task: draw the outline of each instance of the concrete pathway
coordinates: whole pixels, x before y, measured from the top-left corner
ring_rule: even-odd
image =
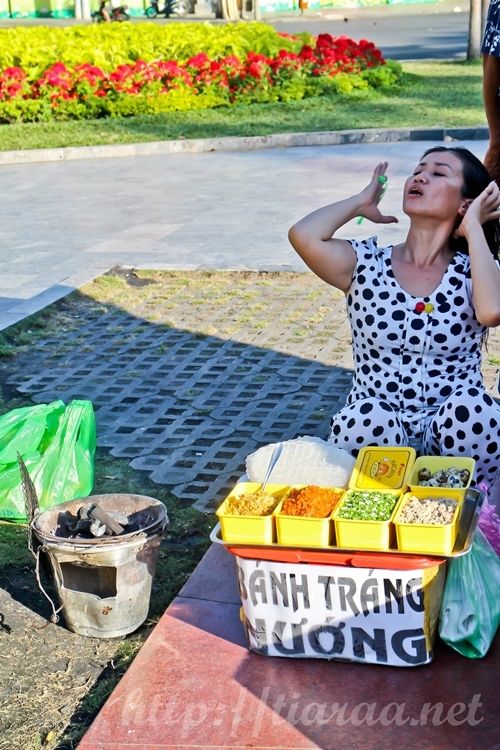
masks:
[[[402,183],[424,150],[435,142],[398,142],[197,153],[163,154],[43,163],[22,163],[1,165],[0,219],[3,241],[0,250],[0,331],[31,314],[116,265],[165,269],[306,270],[287,242],[287,228],[305,212],[361,189],[379,160],[389,160],[389,185],[382,205],[385,212],[397,215],[401,223],[380,228],[367,222],[359,227],[354,221],[345,230],[346,236],[360,238],[378,232],[385,242],[399,241],[408,224],[400,209]],[[459,141],[481,158],[486,148],[486,140]]]

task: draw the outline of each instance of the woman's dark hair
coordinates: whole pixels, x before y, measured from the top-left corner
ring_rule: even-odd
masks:
[[[459,147],[436,146],[425,151],[422,158],[431,153],[440,152],[450,152],[456,155],[461,161],[463,173],[463,181],[462,194],[464,198],[474,199],[485,189],[492,180],[491,176],[480,160],[467,149]],[[500,220],[492,220],[485,223],[483,227],[486,240],[494,259],[500,258]],[[467,240],[463,237],[456,237],[452,236],[449,241],[450,249],[456,251],[468,253]]]

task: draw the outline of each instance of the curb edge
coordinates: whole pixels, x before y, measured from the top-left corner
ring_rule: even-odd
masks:
[[[349,145],[365,143],[377,143],[407,141],[489,140],[489,129],[485,126],[478,127],[430,128],[377,128],[360,130],[321,131],[315,132],[281,133],[263,136],[225,137],[201,139],[189,139],[147,142],[127,144],[113,144],[98,146],[66,147],[46,149],[18,150],[0,152],[0,165],[5,165],[42,162],[56,162],[83,159],[112,158],[164,154],[191,153],[202,153],[218,151],[245,151],[306,146]]]

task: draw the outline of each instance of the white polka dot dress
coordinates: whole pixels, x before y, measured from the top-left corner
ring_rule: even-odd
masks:
[[[357,256],[357,262],[351,285],[346,295],[347,311],[352,330],[355,371],[353,386],[346,405],[333,419],[330,440],[356,454],[363,445],[411,445],[424,454],[473,456],[478,461],[476,480],[493,482],[500,462],[500,409],[484,390],[481,368],[481,343],[486,330],[476,319],[471,300],[470,260],[466,254],[456,252],[437,288],[428,297],[415,297],[401,287],[394,276],[391,260],[392,246],[379,248],[375,237],[361,242],[351,241]]]

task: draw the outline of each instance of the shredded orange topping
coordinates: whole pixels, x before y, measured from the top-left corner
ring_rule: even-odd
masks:
[[[299,489],[292,489],[289,493],[283,504],[281,511],[283,515],[312,517],[319,518],[325,518],[330,515],[338,503],[343,493],[335,491],[331,489],[312,485]]]

